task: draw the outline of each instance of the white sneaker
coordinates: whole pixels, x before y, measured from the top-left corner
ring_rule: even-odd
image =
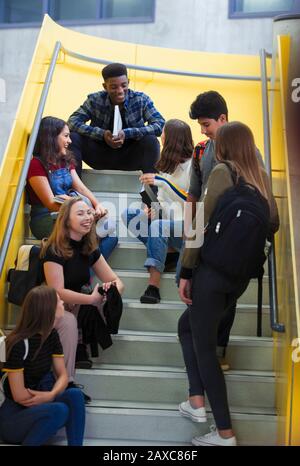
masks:
[[[235,436],[228,438],[224,438],[220,436],[215,426],[211,426],[210,428],[211,432],[203,436],[195,437],[192,440],[192,444],[198,446],[236,446],[237,444],[236,438]]]
[[[198,408],[196,409],[192,407],[189,400],[188,400],[184,402],[182,402],[179,406],[179,410],[182,415],[189,418],[195,422],[207,422],[205,407]]]

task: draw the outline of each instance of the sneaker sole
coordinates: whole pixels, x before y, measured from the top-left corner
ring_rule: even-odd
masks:
[[[186,411],[184,411],[179,405],[179,411],[182,416],[189,418],[194,422],[199,423],[203,423],[207,422],[207,417],[202,416],[202,417],[197,416],[193,416],[190,412]]]
[[[224,445],[220,444],[210,443],[204,441],[200,441],[193,439],[192,438],[191,444],[195,446],[201,446],[214,447],[231,446],[237,446],[236,444],[234,445]]]
[[[197,446],[205,446],[209,447],[218,446],[220,445],[210,444],[212,443],[208,443],[196,441],[195,442],[192,438],[192,442],[191,440],[192,445]]]
[[[160,300],[156,299],[157,298],[145,297],[141,297],[140,300],[141,303],[146,304],[156,304],[160,303]]]

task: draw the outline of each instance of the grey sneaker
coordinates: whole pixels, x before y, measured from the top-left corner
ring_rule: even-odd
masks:
[[[195,437],[192,440],[192,444],[196,446],[237,446],[237,442],[235,436],[229,438],[225,438],[221,437],[216,429],[214,425],[210,427],[211,432],[203,436]]]
[[[207,422],[205,407],[198,408],[196,409],[192,407],[188,399],[187,401],[183,402],[179,405],[179,410],[182,415],[191,419],[192,421],[197,422]]]

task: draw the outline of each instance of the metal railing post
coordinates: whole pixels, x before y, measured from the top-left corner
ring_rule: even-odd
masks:
[[[268,96],[268,88],[267,67],[266,62],[267,54],[265,50],[261,48],[260,52],[261,74],[262,95],[263,113],[264,143],[265,163],[266,169],[270,179],[271,187],[272,187],[271,151],[270,132],[270,122]],[[274,238],[272,238],[271,245],[271,250],[268,257],[269,279],[269,288],[270,310],[270,323],[272,330],[281,333],[285,332],[285,325],[278,322],[278,302],[277,291],[276,270],[275,247],[275,243]]]
[[[22,168],[20,177],[13,204],[11,209],[7,226],[1,246],[0,255],[0,274],[2,272],[8,249],[15,223],[22,197],[31,158],[43,113],[47,98],[58,55],[61,49],[61,42],[56,42],[49,67],[47,73],[45,81],[34,121],[32,132],[31,132],[28,144],[24,158],[24,163]]]

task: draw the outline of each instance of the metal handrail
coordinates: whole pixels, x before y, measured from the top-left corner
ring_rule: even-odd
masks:
[[[2,273],[10,241],[21,201],[31,158],[38,132],[44,109],[57,59],[61,48],[61,42],[56,42],[46,77],[35,118],[33,126],[24,158],[24,162],[17,188],[14,201],[10,212],[9,219],[0,251],[0,273]]]
[[[271,158],[270,125],[268,94],[268,85],[267,72],[266,59],[268,55],[264,49],[260,49],[261,76],[262,92],[263,114],[264,140],[265,166],[270,179],[271,187],[272,189],[272,177]],[[285,333],[285,325],[278,322],[278,300],[277,291],[276,270],[275,247],[275,243],[274,238],[272,238],[271,245],[271,249],[268,257],[269,277],[269,287],[270,309],[270,323],[272,330],[281,333]]]
[[[133,69],[141,71],[153,72],[157,73],[173,75],[182,76],[195,77],[215,79],[223,79],[245,81],[255,81],[260,82],[262,77],[256,76],[250,76],[223,74],[198,73],[179,70],[166,69],[162,68],[147,67],[138,65],[130,64],[124,64],[129,69]],[[74,52],[62,47],[62,51],[67,55],[77,59],[94,63],[103,64],[109,64],[113,61],[100,58],[92,57]]]

